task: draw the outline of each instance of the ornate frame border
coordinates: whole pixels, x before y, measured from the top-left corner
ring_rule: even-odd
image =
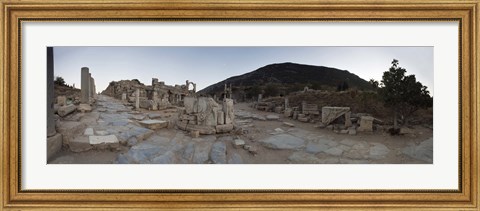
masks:
[[[346,0],[335,1],[323,0],[257,0],[238,1],[230,0],[195,2],[191,0],[170,1],[166,0],[142,0],[138,1],[126,0],[74,0],[66,2],[58,0],[0,0],[1,12],[2,68],[0,86],[3,142],[0,146],[1,153],[0,162],[2,163],[1,174],[2,209],[83,209],[154,208],[216,208],[245,209],[335,208],[342,209],[379,208],[402,209],[415,207],[423,209],[466,209],[477,210],[479,198],[478,168],[479,162],[478,126],[479,86],[478,72],[479,58],[478,44],[479,34],[479,14],[480,4],[478,0],[465,1],[439,0],[424,2],[417,0],[396,1]],[[193,190],[153,191],[142,190],[124,191],[93,190],[49,190],[25,191],[20,189],[20,130],[21,56],[21,25],[23,21],[159,21],[163,20],[176,21],[276,21],[280,20],[297,21],[429,21],[459,21],[459,42],[460,46],[459,71],[459,114],[460,118],[459,151],[459,189],[443,191],[429,190],[335,190],[331,191],[313,190]]]

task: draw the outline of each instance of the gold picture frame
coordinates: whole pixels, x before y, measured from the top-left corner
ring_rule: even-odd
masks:
[[[369,209],[373,208],[388,209],[407,209],[411,208],[435,210],[446,209],[479,210],[479,198],[478,167],[479,163],[478,112],[480,104],[479,96],[480,90],[478,74],[479,58],[479,36],[480,4],[478,0],[465,1],[435,0],[426,2],[418,0],[393,1],[347,0],[336,1],[320,0],[245,0],[198,1],[184,0],[177,1],[133,0],[75,0],[71,1],[51,0],[1,0],[1,49],[2,79],[0,83],[2,124],[1,163],[1,208],[7,210],[25,210],[42,208],[47,210],[88,209],[116,210],[123,208],[143,210],[151,208],[186,209],[196,208],[211,209],[287,209],[304,208]],[[20,155],[20,95],[21,50],[20,29],[23,21],[83,21],[155,21],[159,20],[190,21],[273,21],[277,20],[300,21],[437,21],[445,20],[456,21],[460,24],[459,37],[460,106],[459,163],[459,189],[443,191],[431,190],[240,190],[55,190],[42,190],[26,191],[20,189],[21,170]]]

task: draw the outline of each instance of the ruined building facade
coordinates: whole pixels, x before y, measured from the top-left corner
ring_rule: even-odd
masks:
[[[196,84],[187,80],[185,85],[175,85],[173,86],[167,85],[162,81],[160,81],[156,78],[152,78],[152,85],[144,85],[135,79],[131,80],[112,81],[106,89],[101,93],[109,96],[136,104],[136,107],[152,110],[156,110],[163,109],[171,105],[183,106],[183,101],[186,96],[193,96],[196,91]],[[136,96],[138,92],[139,99],[137,103]],[[193,87],[193,89],[189,88]]]

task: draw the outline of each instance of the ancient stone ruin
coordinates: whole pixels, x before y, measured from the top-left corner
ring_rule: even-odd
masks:
[[[173,86],[167,85],[162,81],[160,81],[156,78],[152,78],[152,85],[145,85],[136,80],[124,80],[116,82],[111,82],[107,88],[101,93],[130,103],[134,103],[135,108],[137,109],[141,108],[149,110],[161,110],[173,105],[178,106],[182,106],[185,97],[194,95],[196,91],[196,84],[187,80],[185,85],[175,85]],[[193,85],[193,90],[188,88]]]
[[[205,97],[185,97],[184,102],[185,108],[178,108],[178,116],[177,127],[180,129],[190,131],[194,134],[209,134],[224,133],[232,131],[234,127],[233,123],[234,119],[234,109],[233,100],[229,98],[224,98],[221,105],[216,102],[213,98]]]

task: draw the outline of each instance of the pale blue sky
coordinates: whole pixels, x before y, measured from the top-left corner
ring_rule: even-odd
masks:
[[[187,80],[197,83],[197,91],[232,76],[240,75],[255,70],[268,64],[288,62],[331,67],[349,71],[368,81],[371,77],[380,81],[383,73],[388,70],[394,57],[400,61],[400,66],[406,68],[408,74],[415,74],[418,80],[428,87],[429,92],[433,95],[433,47],[54,47],[55,76],[60,76],[64,78],[67,84],[80,88],[80,79],[81,67],[89,67],[90,72],[95,79],[97,91],[101,92],[107,87],[110,81],[117,81],[127,79],[137,79],[149,86],[152,78],[157,78],[169,85],[182,84]]]

